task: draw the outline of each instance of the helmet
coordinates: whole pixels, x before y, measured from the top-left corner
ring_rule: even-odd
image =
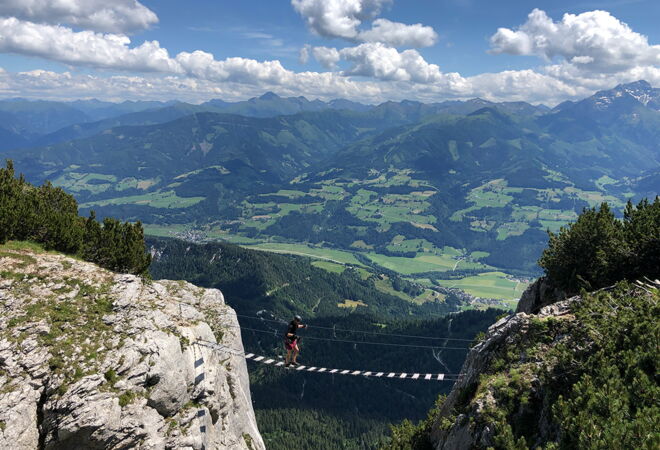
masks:
[[[295,315],[294,318],[294,320],[299,321],[303,320],[302,319],[300,315]]]

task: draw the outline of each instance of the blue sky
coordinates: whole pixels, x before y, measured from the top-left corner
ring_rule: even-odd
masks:
[[[0,7],[0,96],[65,99],[98,97],[113,100],[136,99],[177,99],[198,102],[214,98],[236,100],[258,95],[266,91],[325,99],[341,97],[370,103],[404,98],[431,101],[478,96],[494,100],[522,100],[552,104],[643,77],[660,87],[660,3],[656,0],[563,1],[421,0],[249,0],[236,1],[192,0],[185,2],[170,0],[72,0],[63,3],[50,0],[5,0]]]

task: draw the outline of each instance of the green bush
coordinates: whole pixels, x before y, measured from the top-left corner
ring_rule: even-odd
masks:
[[[584,210],[575,223],[562,227],[558,234],[550,233],[548,248],[544,251],[539,263],[553,284],[571,294],[578,293],[580,289],[593,290],[611,285],[623,279],[632,279],[646,276],[657,278],[660,274],[660,199],[656,198],[653,204],[644,199],[636,207],[629,201],[626,207],[623,220],[617,219],[607,204],[603,203],[598,210],[594,208]]]
[[[560,448],[626,448],[645,449],[660,448],[660,419],[658,365],[660,358],[658,347],[660,305],[657,291],[648,295],[632,292],[631,287],[624,282],[618,285],[614,291],[587,295],[575,308],[574,313],[579,322],[586,341],[591,343],[591,350],[577,360],[578,366],[575,382],[565,387],[553,406],[554,417],[561,430]],[[575,366],[576,351],[565,351],[558,364],[567,368]]]
[[[48,250],[54,250],[77,256],[111,270],[125,273],[146,274],[150,263],[150,256],[145,252],[144,235],[141,223],[124,223],[108,217],[100,225],[93,212],[88,219],[78,216],[78,205],[73,196],[47,182],[38,188],[25,181],[23,177],[16,178],[12,162],[8,160],[6,168],[0,168],[0,245],[10,240],[32,241],[38,243]]]

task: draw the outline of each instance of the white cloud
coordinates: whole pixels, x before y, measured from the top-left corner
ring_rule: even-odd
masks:
[[[12,18],[0,19],[0,52],[21,54],[40,57],[69,64],[124,70],[173,72],[177,71],[176,63],[170,58],[166,49],[160,47],[158,41],[147,41],[134,48],[129,48],[130,40],[127,36],[118,34],[104,34],[87,31],[76,32],[67,27],[38,24]]]
[[[437,65],[427,63],[417,50],[407,50],[400,52],[394,48],[386,46],[380,43],[366,43],[355,47],[345,48],[339,51],[340,58],[353,63],[352,67],[344,72],[345,75],[355,75],[378,78],[384,80],[409,81],[417,83],[431,83],[440,80],[442,75]]]
[[[299,63],[304,65],[308,63],[310,56],[311,46],[308,44],[304,45],[299,51]]]
[[[191,76],[210,80],[225,81],[242,80],[248,83],[277,80],[292,76],[294,72],[284,69],[279,61],[269,61],[261,62],[240,57],[217,61],[212,54],[198,50],[192,53],[182,52],[173,58],[157,41],[147,41],[136,47],[130,48],[130,40],[126,35],[96,33],[89,31],[76,32],[66,27],[37,24],[10,18],[0,20],[0,51],[41,57],[73,65],[126,71],[149,72],[158,72]]]
[[[44,23],[56,25],[65,24],[103,32],[123,33],[141,30],[145,29],[158,22],[158,18],[154,12],[135,0],[3,0],[0,4],[0,16],[7,16],[38,23]]]
[[[331,72],[311,72],[291,73],[286,76],[247,80],[240,77],[219,81],[181,75],[148,74],[141,76],[116,75],[107,77],[67,72],[60,73],[41,70],[17,73],[7,72],[0,68],[0,97],[22,97],[42,99],[65,100],[79,98],[97,98],[106,100],[145,99],[167,100],[176,99],[197,103],[218,97],[231,102],[261,95],[265,91],[273,91],[283,96],[305,96],[310,99],[319,98],[326,100],[337,98],[345,98],[368,103],[378,103],[388,100],[416,99],[425,102],[434,102],[449,99],[466,99],[478,97],[493,101],[517,101],[540,102],[551,106],[567,99],[576,99],[590,95],[596,90],[612,88],[617,83],[644,79],[660,87],[660,70],[632,71],[620,79],[604,78],[597,80],[589,80],[589,84],[579,85],[559,80],[553,76],[529,70],[511,71],[481,74],[471,77],[464,77],[456,73],[444,73],[436,82],[423,84],[407,81],[396,81],[357,80]]]
[[[374,20],[370,29],[364,30],[359,29],[364,21],[371,20],[379,15],[383,7],[392,2],[392,0],[292,0],[291,2],[294,8],[304,19],[308,27],[317,35],[328,38],[340,38],[353,42],[378,42],[397,47],[426,47],[434,45],[439,37],[432,27],[419,24],[409,25],[388,20],[382,18]]]
[[[239,77],[228,78],[221,82],[188,76],[176,75],[149,74],[142,76],[128,76],[124,75],[102,76],[67,72],[61,73],[43,70],[15,73],[7,72],[0,68],[0,97],[14,97],[18,95],[28,98],[62,100],[78,98],[97,98],[106,100],[145,99],[177,99],[196,103],[220,97],[226,100],[241,100],[262,94],[267,90],[272,90],[283,96],[295,96],[304,95],[310,98],[332,99],[337,97],[358,99],[369,102],[376,102],[383,98],[383,86],[376,82],[356,82],[335,73],[302,72],[279,78],[262,77],[261,81],[249,83]]]
[[[430,64],[415,50],[410,49],[400,52],[396,49],[380,43],[365,43],[354,47],[350,47],[339,50],[335,48],[323,47],[313,47],[312,52],[314,57],[323,67],[333,70],[338,69],[338,63],[342,60],[351,63],[351,67],[340,73],[346,76],[361,76],[374,78],[382,80],[403,81],[409,81],[417,83],[431,83],[440,80],[443,76],[438,66],[434,64]]]
[[[485,73],[471,77],[466,80],[468,84],[467,88],[474,96],[493,101],[521,101],[553,105],[569,98],[575,98],[589,95],[590,91],[579,86],[566,83],[553,77],[530,70],[520,70],[516,71],[505,71],[497,73]]]
[[[337,37],[352,40],[358,36],[358,28],[363,20],[371,19],[379,14],[384,5],[389,4],[393,0],[291,0],[291,4],[298,13],[304,18],[307,25],[312,31],[321,36],[332,38]]]
[[[312,51],[315,59],[325,68],[334,70],[338,67],[337,65],[341,58],[339,51],[335,48],[323,47],[314,47]]]
[[[660,65],[658,61],[658,47],[607,13],[599,11],[567,16],[555,23],[542,11],[534,10],[525,24],[516,30],[500,29],[491,40],[493,53],[534,54],[553,62],[534,70],[509,71],[464,77],[457,73],[442,73],[437,65],[427,62],[416,49],[396,50],[396,46],[423,47],[436,41],[437,37],[429,26],[400,24],[383,19],[374,20],[371,29],[360,30],[364,20],[373,20],[390,0],[330,0],[322,2],[311,0],[292,0],[312,16],[317,13],[327,22],[312,21],[314,26],[329,36],[342,37],[361,44],[343,49],[306,46],[299,52],[302,64],[312,55],[330,72],[295,72],[284,67],[278,60],[262,61],[239,57],[216,60],[213,54],[200,50],[172,55],[155,40],[134,44],[125,34],[76,31],[68,27],[0,17],[0,52],[36,56],[78,67],[82,66],[126,72],[131,75],[88,75],[72,72],[33,71],[13,74],[0,69],[0,96],[62,99],[96,97],[106,99],[178,99],[195,102],[221,97],[227,100],[244,99],[271,90],[281,95],[328,99],[340,97],[371,103],[409,98],[430,102],[454,98],[463,99],[479,96],[494,101],[521,100],[554,104],[564,100],[578,98],[619,83],[644,79],[660,87]],[[270,35],[254,32],[243,37],[271,42],[273,50],[282,47],[284,43]],[[118,4],[133,4],[121,0]]]
[[[228,58],[220,61],[214,59],[213,54],[197,50],[191,53],[185,52],[179,53],[175,59],[183,73],[188,76],[192,76],[201,79],[213,81],[221,81],[240,82],[248,84],[260,84],[265,83],[276,84],[282,84],[295,77],[295,73],[284,68],[279,61],[261,61],[239,57]]]
[[[491,38],[492,53],[506,53],[518,55],[536,55],[550,61],[558,57],[585,70],[601,73],[614,73],[640,66],[660,66],[660,45],[650,45],[647,37],[635,32],[626,24],[622,22],[608,12],[596,10],[579,14],[565,14],[560,22],[555,22],[543,11],[535,8],[529,15],[527,21],[515,31],[507,28],[500,28]]]
[[[358,40],[366,42],[378,42],[387,44],[396,47],[428,47],[433,46],[437,42],[438,36],[432,27],[420,24],[408,25],[383,19],[378,19],[374,21],[371,29],[358,33]]]

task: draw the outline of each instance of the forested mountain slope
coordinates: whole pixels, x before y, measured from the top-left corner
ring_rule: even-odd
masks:
[[[414,427],[408,422],[397,428],[391,448],[423,449],[486,448],[508,449],[637,448],[656,448],[659,443],[660,410],[656,400],[660,392],[657,372],[660,332],[659,317],[660,283],[660,198],[652,202],[642,202],[636,206],[628,205],[623,221],[615,219],[605,204],[598,210],[586,210],[575,223],[553,236],[540,262],[547,275],[530,287],[521,300],[518,313],[498,320],[470,352],[461,371],[462,375],[446,399],[442,398],[425,421]]]
[[[336,103],[319,104],[269,95],[231,107],[239,113],[269,115],[280,107],[297,114],[272,117],[252,117],[204,112],[177,117],[203,108],[228,109],[221,101],[197,106],[179,104],[88,126],[98,134],[43,147],[9,151],[29,180],[50,180],[75,194],[84,212],[94,209],[100,217],[113,216],[146,222],[152,231],[170,235],[183,229],[192,229],[205,239],[229,239],[243,243],[294,244],[339,249],[366,264],[396,271],[414,281],[453,287],[455,276],[475,277],[466,282],[474,294],[512,300],[524,278],[538,275],[536,260],[547,241],[545,230],[555,231],[578,216],[582,209],[607,201],[619,215],[628,198],[637,199],[660,192],[655,174],[660,166],[658,91],[642,81],[600,92],[582,101],[565,103],[552,110],[521,103],[493,103],[480,100],[428,104],[406,101],[363,108],[332,109]],[[115,120],[128,124],[159,122],[177,116],[170,122],[103,129]],[[477,289],[482,284],[508,286],[512,289]]]
[[[452,373],[457,371],[465,357],[470,341],[503,313],[497,310],[469,311],[441,316],[461,305],[458,299],[445,298],[443,302],[418,305],[376,290],[372,278],[362,278],[359,273],[347,270],[340,275],[318,269],[306,258],[269,254],[225,244],[196,245],[181,241],[148,239],[153,256],[151,272],[155,278],[183,278],[201,286],[221,288],[228,304],[237,311],[245,350],[270,357],[283,357],[282,337],[287,323],[294,314],[300,314],[311,327],[299,333],[303,336],[301,362],[308,365],[373,370]],[[291,440],[302,435],[296,445],[300,449],[376,448],[387,439],[389,424],[410,417],[421,418],[438,394],[448,392],[450,382],[411,382],[292,372],[255,363],[250,366],[251,387],[260,428],[268,448],[279,449],[289,448]],[[418,336],[405,338],[398,335]]]

